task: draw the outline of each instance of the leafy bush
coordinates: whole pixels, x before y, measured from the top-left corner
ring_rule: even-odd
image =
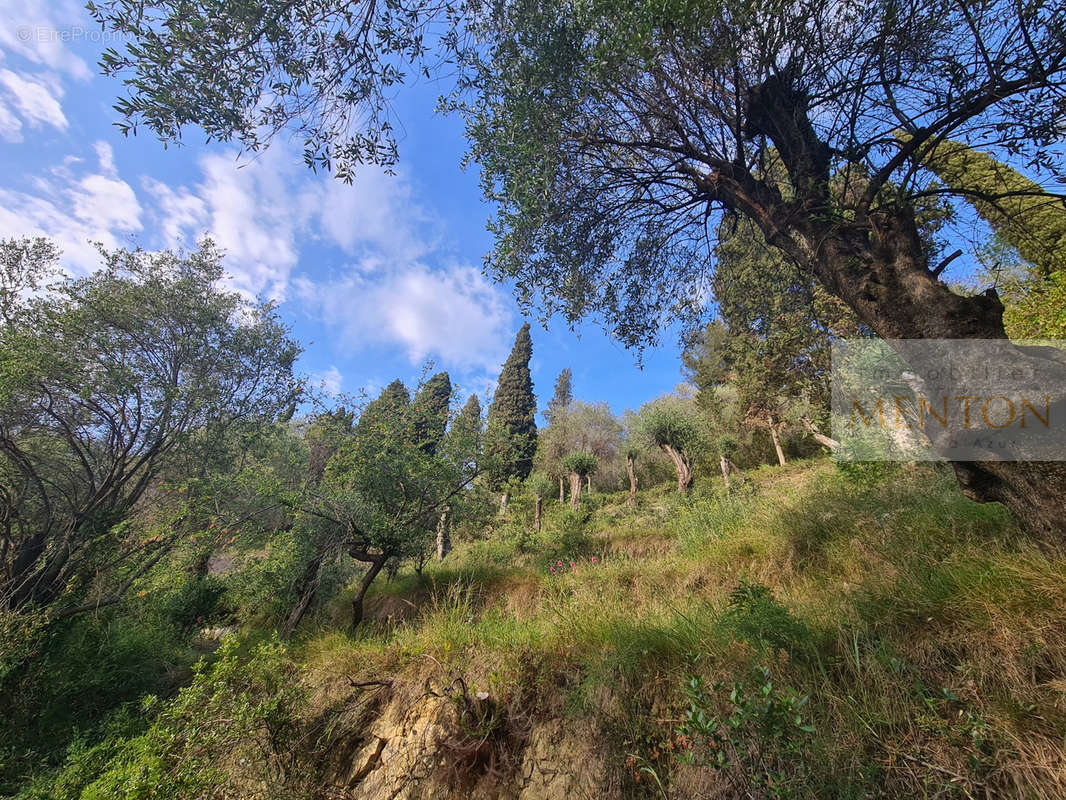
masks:
[[[682,745],[681,759],[686,762],[713,768],[725,775],[738,796],[778,798],[793,797],[796,788],[804,782],[814,728],[804,715],[809,696],[801,696],[791,689],[777,689],[767,666],[761,665],[752,670],[753,686],[735,680],[728,688],[724,683],[714,683],[709,690],[699,675],[686,675],[684,689],[688,704],[685,721],[677,729]],[[728,713],[719,716],[717,695],[728,690]]]
[[[128,704],[137,702],[145,693],[170,691],[191,657],[179,628],[150,599],[129,609],[69,620],[41,633],[27,658],[0,680],[0,752],[7,752],[0,762],[0,794],[8,793],[31,772],[59,763],[74,737],[86,748],[100,739],[116,714],[121,715]]]
[[[306,699],[284,647],[276,641],[259,644],[247,658],[240,655],[240,643],[233,637],[225,640],[212,667],[199,661],[192,684],[166,703],[151,695],[142,704],[145,712],[156,716],[147,732],[112,745],[113,754],[102,771],[90,752],[75,748],[62,777],[70,785],[84,784],[81,800],[109,800],[116,797],[137,800],[160,797],[191,798],[232,795],[224,765],[238,759],[243,773],[249,780],[238,793],[243,797],[299,796],[293,789],[301,780],[292,772],[300,712],[305,709]],[[259,793],[250,787],[260,785]]]
[[[169,595],[164,602],[163,610],[168,617],[183,626],[192,626],[205,621],[215,621],[228,614],[228,608],[222,603],[226,590],[225,582],[217,575],[206,575],[187,579],[178,585]]]
[[[569,508],[562,508],[551,518],[551,555],[577,553],[583,552],[588,543],[588,532],[587,527],[591,517],[590,511],[583,509],[576,511]]]

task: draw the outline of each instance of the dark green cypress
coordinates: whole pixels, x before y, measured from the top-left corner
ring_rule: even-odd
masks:
[[[461,431],[464,435],[479,436],[482,432],[482,414],[480,401],[476,394],[471,394],[453,423],[453,430],[457,432]]]
[[[436,450],[445,432],[452,389],[450,378],[446,371],[434,375],[423,385],[414,399],[412,406],[416,440],[427,454],[432,455]]]
[[[377,398],[367,403],[359,417],[356,428],[361,428],[365,434],[368,429],[374,427],[381,429],[385,427],[396,428],[400,420],[406,418],[406,414],[399,413],[409,408],[411,401],[409,392],[401,380],[397,379],[386,386]]]
[[[572,386],[572,372],[570,368],[564,368],[560,373],[555,384],[553,397],[549,402],[544,413],[545,420],[550,423],[552,415],[556,410],[563,409],[569,406],[573,399]]]
[[[1066,269],[1066,207],[1061,199],[1049,196],[1040,186],[1015,170],[984,152],[972,149],[959,142],[946,141],[925,159],[925,165],[952,189],[974,192],[964,197],[1003,241],[1015,248],[1025,260],[1036,266],[1039,277],[1045,278],[1056,271]]]
[[[525,323],[519,331],[510,355],[502,367],[496,391],[489,409],[486,454],[490,462],[489,481],[495,488],[502,488],[512,476],[524,480],[532,470],[533,458],[536,449],[537,429],[535,420],[536,402],[529,366],[532,354],[532,346],[529,323]]]

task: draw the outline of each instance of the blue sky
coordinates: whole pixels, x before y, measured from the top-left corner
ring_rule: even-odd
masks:
[[[242,291],[274,299],[306,350],[298,366],[318,383],[342,392],[375,391],[397,376],[414,385],[427,359],[448,372],[463,391],[489,392],[523,320],[507,286],[494,284],[481,274],[482,258],[492,245],[484,224],[492,210],[481,201],[475,167],[464,173],[458,166],[465,147],[460,119],[431,113],[442,87],[427,83],[401,95],[396,109],[403,125],[398,176],[365,169],[350,187],[303,166],[299,148],[282,139],[254,158],[240,158],[232,145],[205,146],[198,131],[187,131],[184,147],[166,149],[148,134],[125,139],[112,124],[118,117],[111,107],[122,86],[97,74],[100,34],[77,1],[69,0],[0,1],[0,236],[47,235],[57,240],[65,253],[64,265],[76,274],[91,270],[98,262],[91,240],[108,246],[189,247],[207,233],[225,250],[233,284]],[[544,328],[533,320],[533,379],[542,409],[561,368],[573,369],[575,394],[585,400],[606,400],[616,412],[633,408],[678,384],[683,378],[674,337],[645,354],[643,370],[636,367],[636,354],[616,344],[591,322],[572,332],[559,320]]]

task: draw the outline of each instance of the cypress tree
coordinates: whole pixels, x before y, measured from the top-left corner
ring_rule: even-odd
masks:
[[[985,152],[972,149],[959,142],[947,141],[925,159],[925,165],[952,189],[975,192],[965,197],[981,218],[986,221],[1001,240],[1015,248],[1024,259],[1037,267],[1039,277],[1046,278],[1056,271],[1066,269],[1066,208],[1061,200],[1048,197],[1040,186]]]
[[[529,323],[525,323],[518,332],[512,351],[502,368],[496,391],[489,409],[486,453],[490,461],[489,476],[490,485],[497,489],[502,489],[513,476],[523,481],[531,472],[536,448],[537,432],[535,419],[536,403],[529,366],[532,350]]]
[[[471,394],[453,422],[449,435],[453,437],[460,437],[465,441],[473,442],[473,447],[465,448],[479,456],[479,442],[482,432],[482,415],[480,401],[476,394]]]
[[[426,453],[431,455],[435,452],[445,432],[452,389],[450,378],[446,371],[434,375],[421,387],[412,404],[416,440]]]
[[[573,401],[572,386],[572,372],[570,368],[564,368],[560,373],[555,384],[553,397],[548,403],[547,407],[544,413],[545,420],[550,424],[553,415],[557,410],[566,408]]]
[[[397,379],[386,386],[377,398],[367,404],[360,415],[355,427],[355,431],[365,435],[374,430],[381,432],[388,428],[400,436],[400,429],[405,423],[411,400],[409,392],[401,380]]]

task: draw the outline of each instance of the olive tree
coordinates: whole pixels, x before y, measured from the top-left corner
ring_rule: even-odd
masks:
[[[300,523],[314,540],[318,564],[331,554],[345,554],[367,566],[352,602],[352,625],[357,626],[363,620],[365,596],[384,567],[427,553],[445,509],[456,505],[487,463],[478,451],[481,435],[480,425],[466,425],[465,416],[453,407],[445,417],[450,424],[431,448],[426,447],[424,407],[411,401],[409,393],[400,381],[394,381],[375,399],[364,405],[350,433],[342,438],[325,467],[321,482],[302,481],[298,486],[278,486],[279,497],[297,513]],[[296,610],[301,615],[313,595],[315,583],[310,582]],[[300,617],[291,615],[285,631],[290,632]]]
[[[49,608],[56,614],[70,614],[119,602],[136,578],[155,565],[195,522],[187,501],[166,503],[163,482],[169,471],[181,482],[204,476],[213,459],[223,456],[229,434],[273,421],[301,390],[291,370],[300,350],[270,304],[253,304],[218,284],[224,276],[219,252],[208,241],[194,252],[101,251],[102,267],[87,277],[46,279],[58,266],[59,252],[39,243],[9,239],[0,243],[6,287],[23,287],[4,292],[0,342],[0,601],[7,609]],[[150,491],[157,507],[175,512],[154,536],[123,525]]]
[[[254,148],[286,126],[303,135],[310,164],[350,166],[353,161],[390,161],[393,154],[385,97],[402,77],[398,63],[427,69],[426,41],[441,42],[443,58],[458,61],[459,95],[448,105],[466,114],[472,159],[481,165],[486,196],[497,206],[490,271],[513,282],[521,301],[572,320],[598,314],[621,341],[639,347],[671,320],[701,317],[713,260],[707,234],[719,213],[746,216],[768,243],[847,305],[867,328],[886,339],[1003,339],[1003,307],[994,289],[964,297],[940,279],[947,262],[927,246],[917,221],[921,204],[932,194],[955,200],[975,191],[936,183],[927,166],[949,140],[976,147],[1030,169],[1044,182],[1063,177],[1059,158],[1066,73],[1065,1],[959,0],[750,3],[746,0],[543,2],[487,0],[440,4],[416,0],[232,3],[174,0],[96,0],[91,6],[99,21],[126,36],[125,50],[105,53],[104,68],[127,77],[128,96],[119,105],[128,126],[146,125],[166,141],[177,141],[185,125],[200,125],[212,138],[235,138]],[[1065,532],[1059,499],[1066,487],[1066,464],[984,461],[954,462],[962,487],[976,500],[1005,502],[1033,533]],[[1034,370],[1051,365],[1066,376],[1062,358],[1019,347],[1016,361]],[[785,179],[767,177],[770,155],[780,160]],[[983,190],[988,203],[1010,189]],[[425,35],[435,21],[443,26],[437,39]]]
[[[676,473],[678,494],[687,494],[693,483],[693,461],[703,446],[703,437],[699,412],[692,399],[674,394],[659,398],[643,406],[639,413],[638,431],[645,440],[662,450],[672,464]]]
[[[569,475],[570,483],[570,503],[572,509],[577,510],[579,506],[582,484],[589,476],[597,471],[598,465],[598,460],[594,454],[583,452],[568,454],[562,461],[562,470]]]

